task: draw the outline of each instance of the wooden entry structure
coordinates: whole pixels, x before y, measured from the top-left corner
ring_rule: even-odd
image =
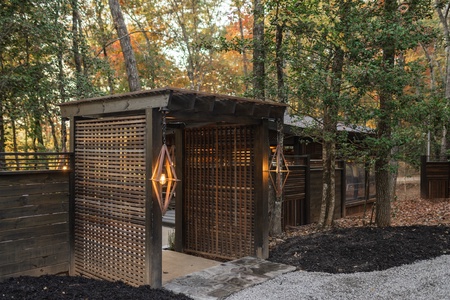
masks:
[[[177,186],[176,197],[176,251],[207,253],[211,255],[232,258],[250,255],[264,258],[268,257],[268,190],[269,122],[283,117],[287,105],[264,101],[171,88],[158,89],[87,99],[60,104],[62,117],[70,120],[71,150],[74,154],[74,189],[70,201],[70,273],[111,280],[122,280],[134,285],[149,284],[153,287],[160,287],[162,282],[162,219],[161,210],[155,193],[152,188],[151,178],[162,143],[162,109],[166,112],[167,130],[174,131],[176,152],[176,169],[182,180]],[[207,210],[217,218],[203,221]],[[216,160],[212,170],[208,170],[207,160]],[[236,242],[241,245],[237,248],[230,247]],[[226,239],[223,232],[230,232]],[[207,153],[213,148],[219,151]],[[215,141],[212,136],[221,136]],[[198,241],[200,235],[204,240]],[[210,194],[199,194],[206,191]],[[213,132],[207,137],[207,132]]]

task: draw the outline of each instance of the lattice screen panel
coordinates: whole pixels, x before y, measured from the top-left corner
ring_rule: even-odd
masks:
[[[144,149],[145,127],[145,117],[133,117],[111,118],[76,121],[75,149],[75,272],[90,277],[114,281],[121,280],[133,285],[140,285],[144,284],[145,248],[145,162]]]
[[[183,208],[184,222],[185,251],[220,258],[231,259],[254,255],[254,135],[254,128],[248,126],[228,127],[213,127],[190,129],[185,130],[185,184]]]

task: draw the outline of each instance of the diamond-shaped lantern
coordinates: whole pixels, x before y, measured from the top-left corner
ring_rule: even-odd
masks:
[[[287,179],[290,171],[287,163],[285,159],[281,145],[278,144],[275,152],[272,156],[270,163],[269,172],[270,178],[276,193],[276,196],[279,197],[281,196]]]
[[[172,159],[168,149],[167,145],[164,143],[159,154],[157,162],[151,178],[153,186],[155,192],[163,215],[165,214],[167,210],[171,200],[173,198],[178,181],[180,181],[177,177]]]

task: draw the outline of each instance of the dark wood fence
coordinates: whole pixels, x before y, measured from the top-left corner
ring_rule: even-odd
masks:
[[[421,174],[420,183],[421,197],[425,199],[449,198],[450,194],[449,188],[450,174],[450,157],[435,157],[421,156]]]
[[[319,221],[319,217],[322,198],[322,190],[323,182],[322,177],[323,173],[321,160],[310,160],[308,156],[286,156],[286,160],[289,165],[290,172],[286,181],[284,192],[284,198],[282,210],[282,225],[284,229],[287,226],[299,226]],[[342,161],[337,161],[336,176],[335,181],[336,187],[336,198],[334,219],[337,219],[345,216],[345,194],[346,190],[345,163]]]
[[[20,164],[21,171],[17,171],[17,165],[5,164],[5,158],[3,162],[3,168],[0,172],[0,280],[11,277],[23,275],[30,275],[55,274],[69,271],[69,180],[70,174],[69,170],[48,170],[49,163],[33,167],[33,172],[25,166],[36,165],[35,161],[28,161],[22,157]],[[63,154],[65,162],[69,162],[69,154]],[[0,157],[7,158],[10,154],[0,153]],[[6,166],[13,166],[14,171],[8,171]],[[41,161],[45,161],[45,155],[40,155]]]
[[[310,182],[309,178],[310,166],[310,161],[309,156],[286,156],[286,160],[289,165],[289,173],[284,188],[284,196],[282,208],[282,228],[286,228],[286,226],[298,226],[307,224],[308,220],[307,221],[309,206],[309,186]]]

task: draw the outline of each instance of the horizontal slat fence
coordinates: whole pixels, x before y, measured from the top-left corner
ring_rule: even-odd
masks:
[[[421,156],[421,181],[420,185],[421,193],[421,197],[427,199],[450,198],[450,157],[442,157],[434,158],[436,157]]]
[[[282,210],[282,228],[286,228],[288,226],[298,226],[306,224],[307,200],[308,184],[307,177],[310,165],[309,166],[310,161],[308,156],[285,156],[289,168],[289,172],[284,188],[284,196]]]
[[[0,172],[0,280],[11,277],[26,275],[36,276],[46,274],[55,274],[69,271],[69,171]]]
[[[50,170],[65,170],[69,169],[70,159],[70,153],[60,152],[57,153],[53,152],[27,152],[23,153],[15,152],[0,152],[0,172],[11,171],[27,171]]]

